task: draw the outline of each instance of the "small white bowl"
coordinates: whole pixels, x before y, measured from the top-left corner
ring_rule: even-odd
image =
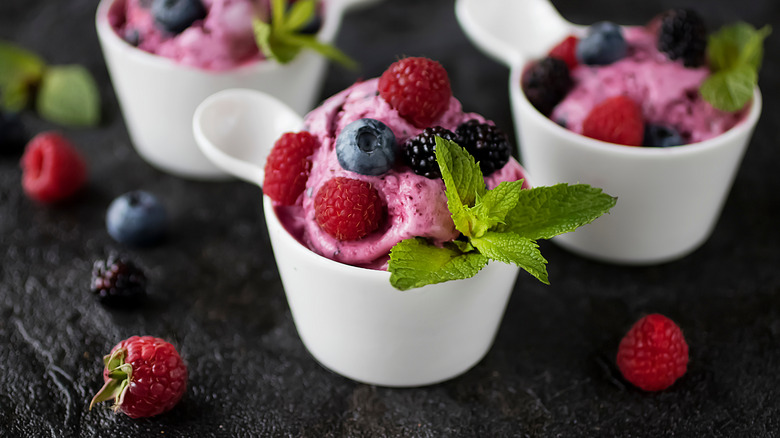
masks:
[[[510,67],[510,96],[522,162],[536,185],[550,185],[561,182],[591,184],[618,198],[616,206],[607,214],[573,232],[555,237],[553,241],[577,254],[612,263],[642,265],[661,263],[678,259],[692,252],[705,242],[713,231],[761,112],[762,102],[760,91],[756,88],[751,106],[745,120],[720,136],[699,143],[669,148],[629,147],[602,142],[566,130],[536,110],[524,95],[521,85],[522,70],[529,61],[540,58],[569,34],[582,34],[583,27],[566,22],[547,0],[457,0],[456,11],[460,24],[475,44]]]
[[[281,223],[269,198],[264,196],[264,213],[276,262],[295,324],[303,343],[316,360],[333,371],[356,381],[382,386],[405,387],[434,384],[464,373],[482,359],[492,345],[514,285],[519,269],[513,265],[492,262],[474,277],[405,291],[396,290],[389,283],[389,272],[356,267],[336,262],[315,253],[295,239]],[[268,95],[252,90],[228,90],[216,94],[205,100],[195,112],[193,127],[198,144],[206,155],[227,172],[254,184],[262,185],[264,161],[274,142],[284,132],[301,130],[302,122],[295,112]]]
[[[232,88],[248,88],[262,90],[279,98],[301,113],[308,111],[316,103],[327,66],[326,58],[310,50],[305,50],[291,63],[282,65],[274,61],[260,61],[225,71],[215,72],[182,65],[168,58],[148,53],[130,45],[117,35],[108,20],[109,10],[123,0],[102,0],[97,8],[96,19],[97,32],[112,82],[133,144],[139,154],[148,162],[161,170],[183,177],[198,179],[225,179],[231,176],[205,158],[197,147],[191,129],[194,110],[206,97],[220,90]],[[325,3],[323,27],[319,34],[320,41],[329,43],[335,40],[343,13],[350,7],[375,0],[332,0]]]

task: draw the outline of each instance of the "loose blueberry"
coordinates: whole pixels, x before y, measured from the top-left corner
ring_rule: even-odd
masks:
[[[643,144],[646,146],[659,147],[666,147],[677,146],[685,144],[685,141],[675,128],[666,126],[647,123],[645,127]]]
[[[14,154],[19,153],[24,150],[24,147],[27,141],[27,135],[23,124],[18,114],[14,113],[8,113],[0,111],[0,153],[5,154]]]
[[[197,20],[205,18],[207,12],[201,0],[154,0],[151,7],[151,12],[157,25],[166,31],[174,34],[178,34],[187,28]]]
[[[394,134],[390,128],[378,120],[366,118],[357,120],[347,125],[338,136],[336,143],[336,150],[338,161],[343,168],[364,175],[380,175],[391,169],[394,165],[397,145]]]
[[[621,28],[617,24],[607,21],[596,23],[589,27],[587,34],[577,45],[576,54],[579,61],[584,64],[593,65],[605,65],[610,64],[624,57],[627,52],[627,44],[623,36]]]
[[[167,224],[167,215],[164,207],[156,197],[148,192],[137,190],[118,196],[109,206],[106,217],[106,221],[108,233],[119,243],[134,246],[148,246],[160,241],[166,232]]]

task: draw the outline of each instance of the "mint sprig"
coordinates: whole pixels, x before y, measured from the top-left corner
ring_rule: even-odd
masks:
[[[288,11],[285,5],[285,0],[271,0],[271,16],[269,20],[265,21],[257,17],[253,18],[253,26],[256,42],[259,48],[268,59],[274,59],[283,65],[290,62],[304,49],[310,49],[316,51],[322,55],[351,69],[357,68],[357,64],[354,60],[332,45],[320,42],[315,36],[299,33],[316,14],[316,0],[300,0],[291,5]]]
[[[0,40],[0,109],[9,112],[20,112],[34,102],[35,108],[41,117],[57,124],[71,126],[94,126],[100,121],[100,95],[96,84],[92,76],[84,67],[77,65],[49,66],[36,54]]]
[[[464,238],[437,246],[421,238],[406,239],[395,245],[391,251],[388,269],[391,273],[390,281],[395,288],[402,290],[475,276],[490,260],[517,265],[545,284],[549,284],[546,262],[539,250],[536,240],[549,238],[575,229],[594,220],[610,210],[616,204],[616,198],[603,193],[601,189],[582,184],[558,184],[553,186],[522,189],[523,181],[502,182],[492,190],[487,189],[479,166],[468,152],[452,141],[437,137],[435,152],[444,182],[449,209],[456,228]]]
[[[712,73],[701,85],[700,92],[704,99],[717,109],[730,112],[740,110],[752,97],[753,91],[758,81],[758,76],[763,56],[763,42],[771,32],[771,26],[765,26],[758,30],[751,25],[743,22],[739,22],[733,25],[725,27],[709,37],[707,48],[707,56]]]

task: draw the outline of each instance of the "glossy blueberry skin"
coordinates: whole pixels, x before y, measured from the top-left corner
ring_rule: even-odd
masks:
[[[607,21],[596,23],[589,27],[587,35],[578,42],[576,49],[576,56],[581,63],[589,65],[607,65],[625,57],[627,50],[627,44],[623,36],[621,28],[617,24]]]
[[[685,144],[685,141],[679,133],[674,128],[666,126],[647,123],[645,127],[643,145],[653,147],[668,147],[677,146]]]
[[[156,196],[144,191],[136,190],[122,195],[113,200],[107,211],[106,218],[107,232],[118,242],[126,245],[140,247],[153,245],[161,240],[166,233],[168,220],[166,210]]]
[[[390,128],[378,120],[365,118],[357,120],[344,127],[336,140],[336,151],[338,160],[342,168],[361,174],[375,176],[384,174],[394,166],[397,146],[394,134]]]
[[[156,24],[162,29],[173,34],[178,34],[187,28],[194,22],[205,17],[207,12],[201,0],[153,0],[150,10]]]

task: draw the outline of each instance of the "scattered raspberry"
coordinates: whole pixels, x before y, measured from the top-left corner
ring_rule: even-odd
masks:
[[[635,386],[647,391],[658,391],[668,388],[679,378],[685,374],[689,358],[688,353],[688,346],[679,327],[671,320],[660,314],[652,314],[644,317],[635,323],[624,337],[620,343],[616,359],[617,365],[624,377]]]
[[[667,11],[660,16],[660,25],[657,44],[659,51],[663,52],[672,60],[682,59],[685,67],[697,67],[703,65],[706,57],[707,31],[704,21],[695,11],[688,9],[672,9]]]
[[[105,384],[90,402],[90,410],[94,404],[115,398],[114,408],[133,418],[149,417],[161,414],[173,408],[185,393],[188,375],[186,366],[173,345],[162,339],[149,336],[133,336],[117,344],[104,359],[105,365],[103,373]]]
[[[594,107],[583,122],[583,135],[603,141],[622,145],[635,146],[642,146],[644,131],[644,123],[640,108],[636,103],[626,96],[616,96],[605,100]]]
[[[336,177],[325,182],[316,195],[314,200],[315,218],[320,227],[328,234],[339,240],[358,240],[378,228],[383,217],[383,207],[377,191],[368,182],[344,177]]]
[[[403,151],[403,155],[405,163],[412,168],[415,173],[430,179],[434,179],[441,178],[441,172],[435,154],[435,137],[438,136],[448,140],[458,142],[456,134],[440,126],[425,128],[422,133],[406,141]]]
[[[553,48],[550,51],[548,55],[550,57],[559,59],[564,61],[569,69],[572,70],[579,64],[576,55],[576,47],[579,40],[576,36],[570,35]]]
[[[421,128],[430,127],[447,110],[452,93],[448,76],[446,70],[437,62],[426,58],[416,57],[402,59],[392,64],[382,75],[379,80],[378,85],[380,96],[405,119],[416,127]]]
[[[146,277],[143,271],[130,261],[110,255],[107,260],[99,260],[94,263],[91,281],[91,291],[101,303],[111,306],[122,307],[129,307],[139,305],[146,297]]]
[[[27,145],[20,164],[23,170],[22,186],[27,195],[34,200],[45,203],[51,203],[63,200],[72,196],[87,182],[87,170],[86,163],[77,150],[67,139],[57,132],[44,132],[35,136]]]
[[[318,145],[316,138],[307,131],[296,133],[285,133],[278,139],[270,153],[265,165],[265,173],[263,185],[263,192],[273,200],[282,205],[293,205],[304,189],[311,169],[311,156]]]
[[[565,97],[573,85],[569,70],[565,61],[552,57],[546,57],[528,66],[524,71],[521,78],[521,83],[523,91],[529,101],[538,111],[547,116],[552,112],[554,107]]]
[[[483,176],[487,176],[500,169],[507,163],[511,155],[511,147],[506,135],[496,126],[485,123],[480,123],[476,120],[472,119],[458,126],[456,133],[460,143],[459,144],[471,154],[479,164]]]

